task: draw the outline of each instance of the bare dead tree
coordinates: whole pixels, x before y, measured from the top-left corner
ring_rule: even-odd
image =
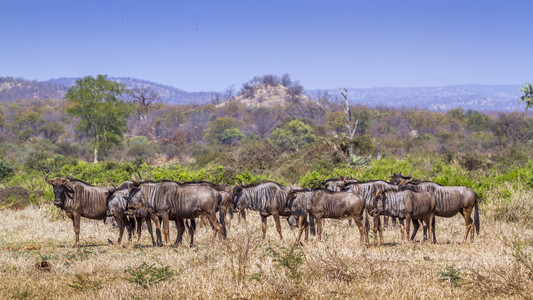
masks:
[[[340,92],[344,99],[345,105],[344,110],[346,118],[346,123],[347,135],[351,141],[353,138],[357,129],[357,127],[359,120],[356,120],[352,129],[351,120],[351,114],[348,99],[348,91],[345,87],[344,90],[340,89]],[[350,158],[353,154],[353,144],[351,144],[349,150],[349,152]]]
[[[151,89],[144,87],[138,87],[140,88],[135,88],[130,91],[129,95],[133,102],[137,104],[137,111],[139,115],[140,120],[146,120],[146,117],[152,104],[160,100],[160,95],[155,91]]]

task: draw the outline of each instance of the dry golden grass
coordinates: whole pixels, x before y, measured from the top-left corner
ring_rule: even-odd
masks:
[[[314,237],[294,254],[303,253],[304,260],[300,266],[296,262],[292,269],[279,265],[269,247],[282,256],[295,240],[296,230],[292,230],[283,222],[284,241],[280,241],[271,217],[269,221],[267,240],[261,241],[260,220],[256,213],[250,211],[247,224],[233,221],[227,241],[212,240],[211,228],[198,228],[194,247],[182,246],[175,248],[152,248],[145,230],[141,244],[109,245],[107,239],[116,241],[118,231],[100,222],[82,219],[80,250],[73,249],[74,236],[70,219],[58,217],[52,208],[45,206],[40,208],[32,207],[17,211],[1,210],[0,237],[0,298],[93,299],[132,299],[191,298],[195,299],[332,298],[424,298],[533,298],[533,231],[522,227],[519,223],[506,223],[502,221],[489,221],[481,215],[481,232],[474,243],[462,243],[464,228],[461,216],[437,220],[437,237],[440,244],[420,243],[401,243],[399,229],[389,228],[385,233],[386,245],[379,247],[360,248],[357,227],[349,227],[347,221],[326,221],[322,243]],[[144,262],[158,266],[169,266],[175,275],[166,280],[145,288],[126,280],[126,267],[136,268]],[[49,270],[42,268],[42,260],[52,265]],[[287,259],[294,262],[295,255]]]

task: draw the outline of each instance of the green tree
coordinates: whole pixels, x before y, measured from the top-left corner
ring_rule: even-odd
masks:
[[[94,153],[94,162],[98,163],[98,155],[100,151],[104,153],[115,145],[120,144],[127,129],[126,126],[127,119],[131,113],[131,107],[123,100],[119,98],[126,92],[125,85],[105,79],[107,75],[98,75],[97,77],[87,76],[83,79],[77,80],[75,85],[68,89],[65,98],[69,101],[70,106],[67,110],[67,114],[74,117],[79,117],[80,119],[76,127],[77,131],[83,134],[88,138],[92,145]]]
[[[526,106],[525,109],[526,111],[533,106],[533,84],[529,83],[527,83],[522,87],[521,92],[525,94],[524,95],[520,97],[519,101],[520,103],[524,102]]]
[[[25,141],[29,140],[33,136],[37,134],[37,130],[42,123],[44,123],[44,108],[36,104],[31,105],[16,106],[16,111],[13,130],[18,136],[20,140]]]
[[[271,141],[282,151],[289,151],[293,152],[297,151],[306,145],[315,141],[316,137],[314,134],[313,128],[299,120],[292,120],[284,125],[283,129],[277,128],[273,131],[270,137]]]
[[[229,117],[222,117],[209,122],[209,127],[206,133],[206,137],[210,139],[213,143],[220,144],[234,144],[244,137],[244,136],[238,128],[238,124],[235,118]]]

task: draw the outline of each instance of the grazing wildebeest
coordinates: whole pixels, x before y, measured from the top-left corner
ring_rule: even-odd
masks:
[[[400,219],[405,220],[405,226],[401,225],[402,241],[405,232],[405,239],[409,241],[410,224],[412,220],[422,220],[425,224],[424,226],[429,227],[429,231],[432,232],[432,221],[434,217],[435,205],[435,201],[428,192],[416,192],[408,190],[403,191],[398,191],[378,192],[376,197],[374,199],[372,208],[368,213],[372,215],[385,215],[398,217]]]
[[[298,216],[299,220],[299,232],[296,240],[295,245],[299,245],[302,232],[304,229],[304,221],[307,214],[311,215],[316,220],[318,237],[321,241],[322,225],[323,218],[341,219],[342,218],[353,218],[360,232],[360,245],[368,245],[368,235],[365,227],[362,222],[362,218],[365,207],[364,200],[357,194],[350,192],[336,192],[326,189],[320,188],[312,190],[307,189],[293,190],[289,191],[288,196],[292,215]]]
[[[184,230],[183,219],[193,219],[202,215],[206,217],[217,231],[223,236],[224,219],[219,222],[216,218],[216,213],[221,197],[217,191],[207,186],[198,185],[192,186],[184,185],[174,181],[163,181],[159,182],[147,181],[138,182],[133,178],[134,183],[130,191],[128,204],[128,208],[137,209],[144,207],[151,213],[161,217],[163,225],[164,245],[169,246],[169,220],[175,218],[178,229],[178,236],[174,245],[177,246],[181,240]],[[158,220],[154,220],[156,224],[156,228],[161,229],[161,225]]]
[[[291,213],[287,197],[288,192],[292,188],[283,186],[275,182],[264,182],[266,183],[252,184],[244,186],[238,185],[235,191],[233,199],[234,207],[236,211],[240,212],[245,209],[257,211],[260,213],[262,224],[263,240],[266,236],[267,217],[272,215],[274,219],[277,232],[278,232],[281,240],[283,240],[283,238],[279,216],[290,217]],[[308,226],[307,221],[304,221],[305,225]]]
[[[75,179],[69,174],[67,178],[60,178],[48,179],[48,173],[45,177],[45,181],[49,184],[53,186],[54,196],[54,205],[64,210],[67,216],[72,219],[75,236],[75,242],[74,247],[79,247],[80,219],[83,217],[96,220],[104,220],[106,217],[106,201],[107,197],[106,192],[110,189],[105,186],[94,186],[79,180]]]
[[[227,234],[227,230],[230,224],[226,223],[233,218],[233,203],[232,198],[235,193],[236,185],[218,185],[211,182],[203,181],[197,181],[199,182],[191,181],[181,182],[179,183],[192,186],[196,185],[200,185],[211,188],[217,191],[221,195],[219,204],[218,202],[217,210],[219,213],[219,218],[220,220],[224,219],[226,224],[223,228],[223,232],[225,237]]]
[[[404,182],[399,184],[399,190],[425,191],[430,193],[435,202],[435,215],[441,217],[449,218],[455,216],[458,212],[464,217],[465,223],[465,234],[463,243],[467,241],[469,232],[471,236],[471,243],[474,239],[474,227],[478,235],[479,233],[480,225],[478,207],[478,198],[476,193],[470,188],[461,186],[442,186],[434,182],[428,181],[422,181],[420,182]],[[434,223],[432,227],[433,233],[433,242],[436,243],[435,228]],[[418,228],[415,223],[412,238],[416,235]],[[471,215],[474,209],[474,220],[472,220]]]
[[[413,181],[411,173],[408,175],[403,175],[400,173],[394,173],[393,175],[391,171],[389,174],[390,179],[391,177],[390,183],[395,185],[399,185],[400,183],[404,183]]]
[[[346,184],[344,191],[352,192],[362,197],[365,202],[365,206],[367,213],[371,210],[373,206],[373,201],[375,197],[377,192],[393,191],[397,191],[398,187],[381,180],[374,180],[370,181],[353,183]],[[377,244],[383,244],[383,230],[379,216],[377,215],[373,217],[373,224],[374,242]],[[379,231],[379,243],[377,240],[377,234]],[[368,216],[367,219],[366,224],[368,221]]]
[[[127,181],[116,187],[118,188],[110,189],[107,193],[107,215],[119,220],[127,220],[129,213],[126,197],[129,195],[129,190],[134,182],[130,181]],[[148,213],[146,209],[142,208],[141,209],[133,211],[130,218],[135,218],[137,225],[137,242],[140,242],[142,229],[142,224],[143,220],[146,222],[148,231],[149,231],[152,241],[153,246],[157,245],[153,235],[151,219],[152,216]],[[161,244],[161,235],[159,232],[158,239],[158,244]],[[122,229],[119,237],[121,237],[123,229]]]
[[[354,179],[347,179],[339,177],[340,178],[331,178],[326,180],[319,184],[322,186],[326,189],[333,191],[342,191],[345,187],[347,184],[359,182],[358,180]]]

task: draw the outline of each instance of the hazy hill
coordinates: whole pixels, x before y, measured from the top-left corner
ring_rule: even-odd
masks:
[[[43,99],[62,99],[70,86],[74,85],[77,78],[62,78],[52,79],[45,81],[31,81],[20,78],[6,77],[0,77],[0,101],[10,101],[20,99],[29,99],[37,97]],[[125,84],[129,88],[146,87],[156,91],[160,95],[163,102],[171,104],[189,104],[193,103],[200,104],[204,104],[210,102],[215,96],[216,92],[188,92],[172,87],[148,81],[131,78],[110,77],[109,79]]]
[[[517,102],[520,96],[521,85],[453,85],[455,86],[433,87],[418,87],[398,88],[382,87],[367,89],[348,89],[349,101],[354,104],[359,103],[365,105],[373,106],[382,105],[394,107],[415,107],[438,111],[446,111],[460,106],[466,109],[472,109],[480,111],[521,111],[525,108]],[[334,99],[339,99],[340,94],[338,89],[330,89],[326,90],[317,90],[307,91],[308,94],[315,98],[327,92]]]
[[[187,92],[180,89],[144,80],[125,77],[109,77],[108,79],[125,84],[129,88],[145,87],[156,91],[160,96],[163,102],[171,104],[204,104],[210,102],[215,96],[216,92]],[[59,78],[45,81],[51,83],[56,83],[68,87],[72,86],[78,78]]]
[[[366,89],[355,89],[349,88],[349,99],[352,104],[360,104],[372,106],[383,105],[393,107],[417,107],[437,111],[445,111],[460,106],[466,109],[474,109],[480,111],[523,111],[523,106],[518,103],[521,85],[456,85],[455,86],[433,87],[417,87],[401,88],[381,87]],[[36,97],[43,99],[61,99],[69,87],[73,85],[78,78],[61,78],[44,81],[32,81],[19,78],[7,77],[0,77],[0,101],[8,101],[20,99],[31,99]],[[111,77],[109,78],[125,84],[128,88],[147,87],[156,91],[161,95],[162,101],[171,104],[203,104],[212,102],[217,96],[217,92],[189,92],[176,88],[140,79],[120,77]],[[240,99],[247,105],[248,101],[252,101],[260,106],[275,105],[283,95],[266,91],[255,99]],[[331,100],[340,100],[340,94],[338,89],[327,89],[323,90],[308,90],[303,93],[314,99],[318,99],[327,91]]]

